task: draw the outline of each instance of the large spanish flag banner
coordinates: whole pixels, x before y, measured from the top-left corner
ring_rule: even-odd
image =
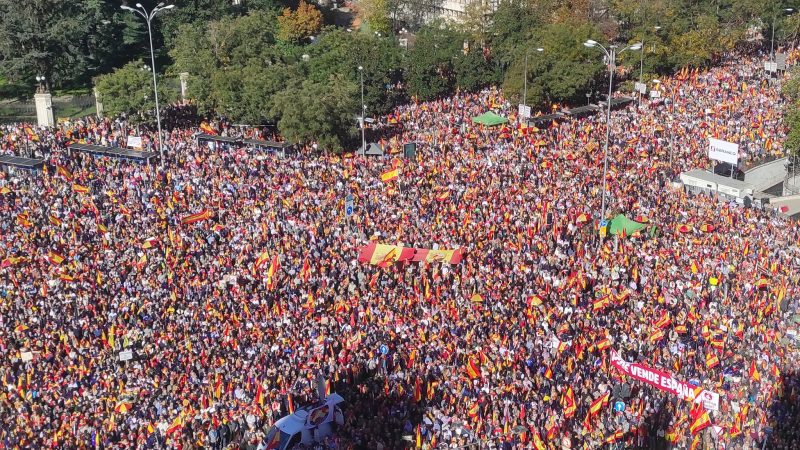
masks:
[[[186,216],[181,219],[181,224],[185,225],[190,224],[209,219],[212,217],[212,213],[209,210],[205,209],[200,212]]]
[[[385,266],[392,263],[405,261],[424,262],[432,263],[437,262],[453,264],[459,264],[463,258],[463,249],[447,250],[434,250],[382,244],[370,243],[360,249],[358,260],[361,262],[373,265]]]

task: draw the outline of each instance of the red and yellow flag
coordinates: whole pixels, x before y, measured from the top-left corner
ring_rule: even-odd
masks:
[[[466,365],[466,372],[470,379],[475,379],[481,377],[481,373],[480,368],[476,361],[470,357]]]
[[[202,211],[197,213],[186,216],[181,219],[181,224],[186,225],[209,219],[212,217],[212,213],[208,209],[203,209]]]
[[[56,252],[51,251],[47,253],[47,257],[50,262],[55,265],[59,265],[60,264],[64,261],[64,257]]]
[[[383,182],[387,183],[399,177],[399,169],[396,168],[383,173],[382,173],[380,177]]]
[[[710,417],[707,411],[703,411],[703,413],[699,415],[692,423],[690,426],[691,435],[695,435],[712,424]]]

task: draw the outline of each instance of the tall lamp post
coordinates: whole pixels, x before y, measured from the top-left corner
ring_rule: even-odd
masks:
[[[640,67],[639,84],[641,88],[643,81],[643,60],[645,51],[644,38],[643,38],[641,44]],[[642,98],[644,93],[640,91],[639,94],[639,100],[638,107],[641,107]],[[659,26],[654,26],[653,28],[656,32],[662,28]]]
[[[774,53],[774,45],[775,27],[776,21],[778,14],[776,13],[773,17],[772,25],[771,30],[771,43],[770,62],[773,63],[775,62]],[[785,8],[780,12],[786,13],[790,13],[794,12],[794,8]]]
[[[528,65],[528,61],[530,52],[526,51],[525,61],[524,78],[524,91],[523,100],[522,104],[527,106],[527,87]],[[535,50],[538,52],[543,52],[544,50],[543,48],[539,47],[538,46]]]
[[[366,107],[364,101],[364,87],[363,70],[363,66],[358,66],[360,76],[361,98],[361,115],[360,120],[362,140],[362,151],[366,152],[365,129],[365,111]]]
[[[604,151],[604,163],[602,189],[601,212],[600,220],[604,220],[606,211],[606,193],[608,162],[608,152],[610,136],[611,114],[611,98],[613,91],[613,76],[615,69],[615,61],[617,55],[627,50],[640,50],[642,43],[636,43],[625,47],[619,50],[616,45],[609,45],[607,49],[606,47],[594,40],[587,40],[583,45],[589,48],[597,48],[601,49],[608,59],[609,77],[609,91],[607,101],[607,112],[606,133]]]
[[[162,2],[149,12],[145,9],[141,3],[136,3],[136,8],[132,8],[125,5],[121,5],[121,9],[136,13],[142,16],[147,23],[150,47],[155,105],[157,117],[158,137],[158,144],[162,169],[165,164],[164,158],[161,121],[159,103],[157,89],[157,81],[151,23],[154,17],[160,12],[174,8],[175,4],[166,5]]]

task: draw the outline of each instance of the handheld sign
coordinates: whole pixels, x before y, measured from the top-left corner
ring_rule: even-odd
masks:
[[[622,413],[625,409],[625,405],[624,402],[620,401],[618,401],[614,403],[614,408],[613,406],[614,411],[618,413]]]

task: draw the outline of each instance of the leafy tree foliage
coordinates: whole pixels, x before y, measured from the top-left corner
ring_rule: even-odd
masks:
[[[365,102],[368,114],[373,115],[386,113],[403,99],[403,93],[395,87],[402,81],[402,56],[400,47],[394,39],[377,37],[373,34],[351,33],[337,29],[328,29],[320,37],[315,45],[309,47],[308,74],[312,80],[320,82],[327,80],[334,74],[339,74],[356,83],[360,82],[358,67],[362,66],[365,89]]]
[[[526,55],[528,55],[528,104],[539,105],[547,103],[571,101],[578,102],[591,85],[603,75],[603,67],[600,55],[596,52],[583,46],[582,42],[596,35],[598,30],[587,24],[568,23],[548,25],[538,30],[530,42],[520,47],[503,83],[507,95],[522,100]],[[544,48],[543,52],[531,51],[538,46]]]
[[[318,34],[322,27],[323,21],[321,12],[315,7],[302,0],[297,9],[293,11],[289,8],[285,8],[282,13],[278,18],[279,31],[278,32],[279,39],[286,42],[298,42]]]
[[[111,116],[115,116],[123,114],[128,115],[133,122],[143,121],[148,119],[150,115],[154,115],[155,107],[155,100],[153,95],[152,74],[149,70],[144,70],[145,65],[141,60],[131,62],[109,74],[98,76],[94,82],[99,92],[106,113]],[[177,93],[174,89],[170,89],[167,84],[159,81],[159,101],[162,106],[167,103],[175,100]]]
[[[29,83],[32,87],[35,76],[44,74],[50,87],[85,79],[88,74],[100,72],[114,63],[114,55],[121,40],[120,32],[113,21],[114,13],[108,4],[100,0],[69,1],[47,0],[28,0],[24,1],[0,0],[0,50],[4,59],[0,69],[9,80]]]
[[[357,6],[358,10],[358,14],[367,24],[371,30],[386,34],[390,33],[392,26],[390,14],[390,0],[360,0]]]
[[[358,85],[340,76],[333,76],[328,80],[318,82],[311,79],[301,80],[289,80],[289,85],[274,97],[273,115],[279,116],[278,127],[288,140],[296,142],[316,141],[322,147],[339,151],[354,135],[354,112],[358,110]]]
[[[461,54],[465,35],[449,28],[443,28],[435,23],[424,28],[418,33],[414,47],[409,51],[406,75],[406,80],[410,94],[415,96],[422,100],[434,99],[453,91],[455,86],[454,60]]]

